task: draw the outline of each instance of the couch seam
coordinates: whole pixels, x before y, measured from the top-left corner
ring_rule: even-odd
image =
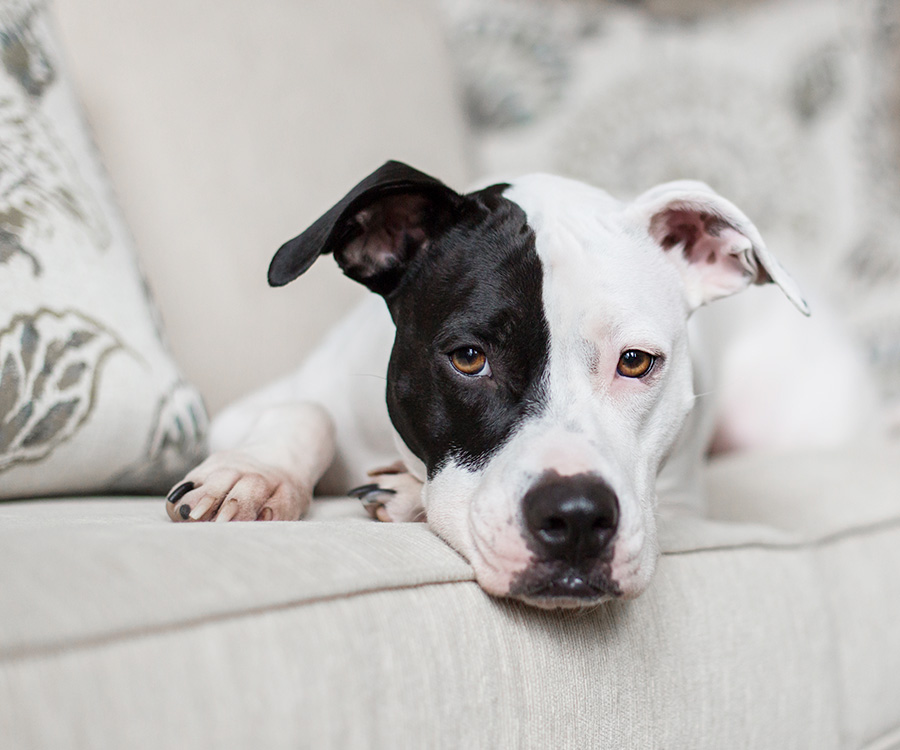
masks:
[[[388,592],[457,584],[475,583],[473,578],[460,578],[443,581],[430,581],[413,584],[407,583],[336,594],[328,594],[216,613],[212,613],[155,625],[122,628],[116,631],[74,638],[66,642],[13,648],[0,654],[0,665],[25,661],[60,654],[97,648],[159,635],[174,633],[208,625],[238,620],[256,616],[302,608],[306,606]]]
[[[681,556],[733,550],[754,549],[762,549],[774,551],[794,551],[819,548],[850,539],[900,528],[900,518],[892,518],[830,533],[817,538],[778,542],[765,542],[761,541],[716,545],[694,549],[663,551],[660,556]]]

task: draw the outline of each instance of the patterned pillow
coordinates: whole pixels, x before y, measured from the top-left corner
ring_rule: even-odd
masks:
[[[199,394],[182,379],[163,342],[162,333],[127,230],[118,211],[61,60],[44,1],[38,0],[0,0],[0,498],[100,492],[162,491],[204,454],[207,417]]]
[[[442,0],[463,86],[478,130],[475,140],[483,171],[493,175],[537,169],[564,173],[595,183],[620,196],[634,194],[657,182],[686,177],[703,179],[742,207],[754,220],[778,256],[842,305],[852,330],[867,348],[886,397],[900,401],[900,160],[900,4],[894,0],[647,0],[628,4],[609,0],[572,0],[551,5],[537,0]]]

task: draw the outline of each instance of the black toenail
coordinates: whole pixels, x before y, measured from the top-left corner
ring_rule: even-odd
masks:
[[[367,484],[352,489],[348,491],[348,495],[359,498],[375,490],[378,490],[379,488],[377,484]]]
[[[175,488],[170,494],[167,499],[169,503],[175,504],[188,492],[194,489],[194,482],[187,481]]]
[[[379,488],[367,493],[360,498],[364,503],[372,501],[378,501],[388,495],[397,495],[396,490],[385,488]]]
[[[188,504],[184,504],[179,507],[178,511],[182,519],[187,520],[190,514],[191,510],[190,506]]]

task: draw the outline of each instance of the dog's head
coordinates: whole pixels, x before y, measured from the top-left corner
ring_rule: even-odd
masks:
[[[463,195],[405,165],[391,161],[364,180],[308,230],[279,249],[268,272],[271,285],[284,285],[299,276],[323,253],[332,253],[346,274],[384,297],[397,328],[388,374],[387,400],[392,422],[407,446],[426,466],[425,506],[430,527],[471,562],[483,589],[498,596],[514,596],[541,606],[583,606],[614,597],[634,597],[645,589],[656,563],[655,480],[695,401],[685,322],[694,308],[754,284],[776,281],[802,310],[806,308],[792,281],[769,254],[753,224],[734,206],[701,183],[679,182],[662,185],[627,204],[585,184],[549,175],[533,175]]]

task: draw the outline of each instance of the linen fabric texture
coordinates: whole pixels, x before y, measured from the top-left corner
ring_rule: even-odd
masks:
[[[170,524],[159,500],[47,501],[0,505],[0,566],[25,572],[0,579],[0,711],[1,743],[21,749],[47,747],[491,748],[495,747],[614,748],[887,748],[900,740],[900,499],[900,445],[884,444],[835,453],[732,458],[719,461],[706,474],[713,518],[662,518],[662,557],[652,587],[636,601],[610,603],[586,611],[548,612],[489,597],[474,583],[470,566],[422,525],[373,523],[356,501],[321,501],[308,522],[260,524]]]

